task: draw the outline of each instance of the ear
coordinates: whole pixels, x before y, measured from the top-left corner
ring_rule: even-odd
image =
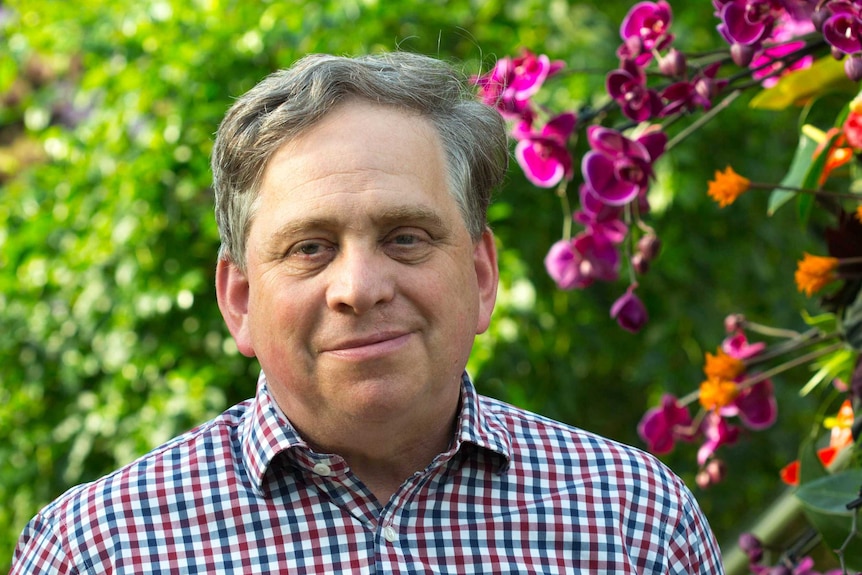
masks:
[[[476,332],[478,334],[485,332],[488,328],[496,299],[499,277],[495,239],[490,229],[486,228],[481,238],[474,246],[474,262],[477,280],[479,300],[479,309]]]
[[[219,259],[216,272],[216,291],[219,308],[228,328],[236,343],[239,350],[243,355],[251,357],[255,355],[250,335],[248,310],[249,298],[249,284],[245,274],[238,269],[233,263],[225,259]]]

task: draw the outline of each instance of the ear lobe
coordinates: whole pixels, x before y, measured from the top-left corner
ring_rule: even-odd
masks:
[[[479,309],[476,332],[478,334],[485,332],[488,328],[496,299],[499,277],[498,263],[494,236],[490,229],[486,228],[481,238],[474,246],[474,261],[477,280],[479,301]]]
[[[248,321],[249,284],[245,274],[238,269],[232,262],[224,259],[219,259],[216,271],[216,292],[219,308],[228,328],[236,343],[239,350],[243,355],[251,357],[255,355],[250,335]]]

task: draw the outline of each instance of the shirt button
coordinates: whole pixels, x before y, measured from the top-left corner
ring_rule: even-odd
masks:
[[[330,476],[332,472],[331,467],[323,463],[317,463],[313,468],[314,473],[321,476],[326,477]]]
[[[396,530],[391,526],[386,526],[383,530],[383,536],[389,543],[396,541],[398,537]]]

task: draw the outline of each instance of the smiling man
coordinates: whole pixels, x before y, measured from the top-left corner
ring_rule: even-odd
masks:
[[[16,550],[12,573],[705,573],[721,573],[719,552],[708,526],[689,491],[667,468],[642,452],[479,395],[464,371],[475,335],[488,328],[495,300],[498,276],[494,238],[484,219],[490,196],[507,169],[505,125],[495,111],[476,102],[449,65],[427,57],[396,53],[358,59],[312,55],[262,81],[233,105],[219,129],[213,155],[216,214],[223,245],[218,258],[216,290],[221,311],[241,353],[258,358],[262,369],[255,397],[104,478],[75,488],[45,508],[27,527]]]

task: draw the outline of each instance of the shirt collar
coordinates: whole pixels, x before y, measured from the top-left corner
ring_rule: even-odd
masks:
[[[268,388],[265,374],[261,371],[258,381],[256,395],[239,428],[243,462],[255,491],[262,496],[268,495],[265,478],[272,462],[279,454],[293,447],[308,447],[277,405]]]
[[[262,496],[268,496],[266,476],[276,456],[295,447],[300,451],[310,451],[307,443],[303,440],[276,403],[269,390],[265,374],[261,372],[258,381],[256,394],[240,425],[239,430],[243,463],[255,491]],[[463,449],[465,443],[495,454],[498,462],[497,472],[501,473],[508,468],[512,440],[509,432],[502,423],[487,411],[484,398],[478,394],[468,375],[464,373],[461,380],[461,395],[460,410],[453,443],[449,452],[440,455],[437,459],[447,459]]]

